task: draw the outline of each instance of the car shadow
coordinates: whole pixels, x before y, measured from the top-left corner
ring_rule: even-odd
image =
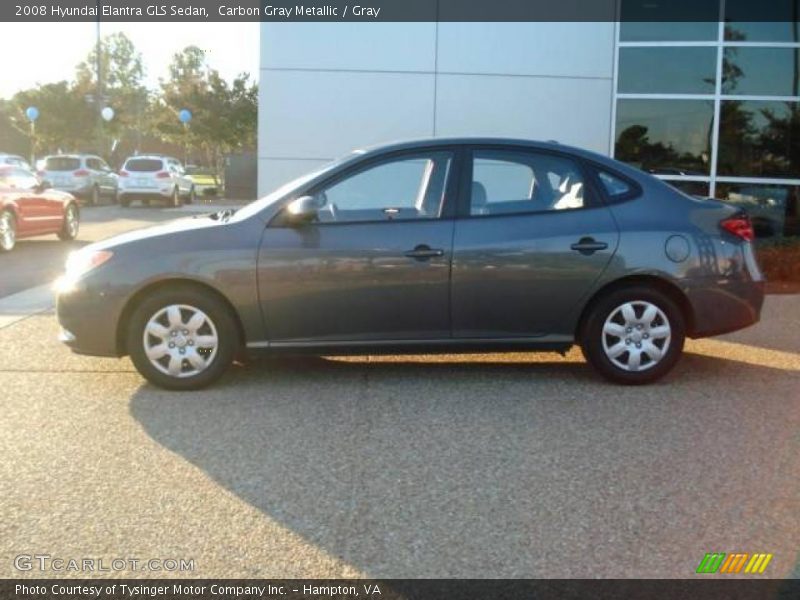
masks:
[[[721,427],[717,412],[739,410],[766,379],[796,389],[798,374],[689,353],[664,382],[646,387],[622,387],[603,382],[572,353],[565,359],[535,362],[434,357],[331,359],[313,357],[261,360],[235,367],[216,387],[192,393],[169,393],[144,384],[130,400],[130,412],[152,439],[195,466],[245,502],[366,575],[378,577],[518,577],[619,576],[632,573],[667,574],[654,568],[649,544],[702,546],[708,511],[671,507],[670,498],[685,488],[710,499],[725,490],[735,471],[720,481],[708,467],[725,449],[713,432]],[[668,524],[679,516],[684,521],[673,532]],[[674,559],[660,562],[663,569],[676,568]],[[683,469],[676,482],[675,463]]]

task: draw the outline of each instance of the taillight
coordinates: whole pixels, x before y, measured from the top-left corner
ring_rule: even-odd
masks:
[[[755,237],[753,226],[749,216],[743,213],[738,213],[720,222],[720,227],[724,230],[746,241],[752,241]]]
[[[157,178],[168,178],[170,177],[170,173],[166,171],[159,171],[161,172],[157,172],[155,176]]]
[[[74,171],[73,174],[74,177],[86,177],[90,175],[89,171],[84,169],[79,169],[81,170]]]
[[[119,176],[124,177],[128,177],[129,175],[129,173],[128,172],[124,170],[120,170],[119,175]]]

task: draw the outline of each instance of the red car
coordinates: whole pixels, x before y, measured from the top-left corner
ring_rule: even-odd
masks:
[[[0,166],[0,251],[9,251],[13,249],[17,239],[55,233],[61,240],[73,240],[77,236],[79,227],[79,210],[77,201],[71,194],[51,189],[32,172],[18,166]]]

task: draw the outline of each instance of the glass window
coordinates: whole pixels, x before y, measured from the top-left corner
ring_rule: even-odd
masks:
[[[797,0],[771,0],[767,2],[756,2],[752,0],[726,0],[725,7],[725,39],[740,41],[793,42],[799,41],[796,24],[800,11]]]
[[[616,122],[615,158],[656,174],[699,175],[709,175],[710,144],[713,116],[713,102],[702,100],[638,100],[626,99],[618,101]]]
[[[665,180],[666,183],[686,194],[702,198],[709,198],[709,184],[704,182],[686,181]]]
[[[619,178],[605,171],[598,171],[598,177],[606,192],[611,199],[623,197],[632,191],[631,185]]]
[[[124,170],[135,172],[153,172],[162,170],[164,168],[164,164],[161,159],[130,159],[125,163]]]
[[[621,13],[620,40],[625,41],[712,41],[718,38],[719,0],[622,0]]]
[[[742,183],[733,184],[729,183],[717,183],[717,198],[745,209],[752,219],[756,236],[762,238],[776,237],[784,235],[791,236],[797,236],[800,232],[798,225],[798,198],[800,194],[800,187],[794,186]]]
[[[724,53],[722,90],[724,94],[765,95],[796,96],[800,95],[800,48],[728,47]]]
[[[45,170],[50,171],[73,171],[80,168],[80,159],[73,157],[53,156],[55,157],[47,157],[45,165]]]
[[[16,189],[22,189],[27,190],[35,188],[40,183],[35,175],[29,171],[19,168],[0,169],[0,185]]]
[[[450,153],[438,152],[430,154],[400,158],[369,167],[316,193],[317,202],[320,208],[319,222],[346,222],[438,218],[442,209],[451,157]]]
[[[544,154],[487,150],[476,152],[473,159],[470,215],[489,215],[574,209],[584,207],[584,179],[577,164],[566,158]]]
[[[714,93],[715,87],[716,57],[717,49],[704,47],[676,47],[672,48],[660,47],[645,48],[633,47],[622,47],[619,52],[618,93],[668,93],[703,94]]]
[[[96,170],[101,170],[101,164],[99,160],[93,158],[89,158],[86,160],[86,164],[89,169]]]
[[[800,102],[754,101],[738,101],[728,100],[721,103],[718,171],[719,175],[759,177],[779,177],[796,178],[800,172]]]

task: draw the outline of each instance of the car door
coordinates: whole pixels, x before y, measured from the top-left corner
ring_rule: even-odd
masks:
[[[258,287],[267,330],[271,343],[330,342],[433,339],[450,337],[449,280],[453,227],[451,202],[454,192],[454,152],[445,148],[400,154],[366,161],[310,190],[319,208],[316,221],[302,225],[293,225],[280,213],[264,231],[258,258]]]
[[[617,248],[619,233],[611,213],[600,200],[591,179],[578,160],[565,154],[528,149],[474,148],[464,168],[460,214],[455,227],[452,284],[452,307],[453,335],[458,338],[519,337],[566,334],[562,326],[567,314],[592,287],[609,264]]]

